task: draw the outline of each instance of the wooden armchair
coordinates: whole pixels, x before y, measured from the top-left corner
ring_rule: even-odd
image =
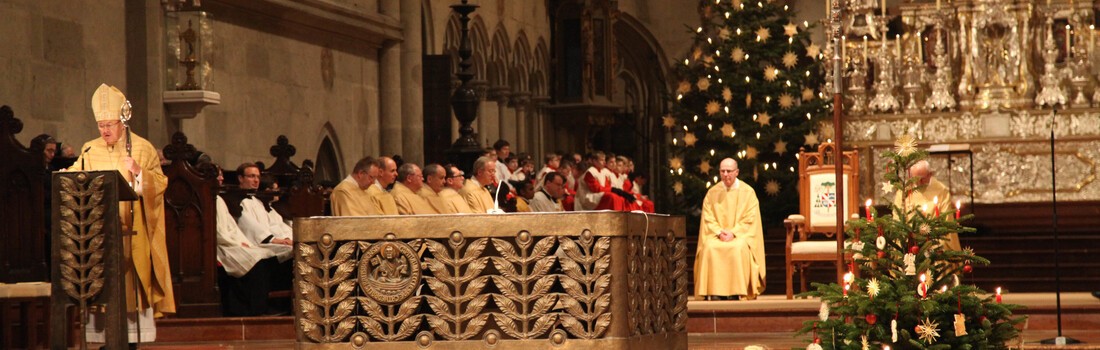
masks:
[[[799,157],[799,174],[800,214],[792,215],[783,221],[787,229],[785,252],[786,252],[786,291],[787,299],[793,299],[793,270],[798,269],[802,293],[808,289],[805,271],[812,264],[822,262],[835,264],[837,260],[837,241],[845,238],[836,236],[836,210],[841,207],[845,212],[845,218],[854,215],[858,216],[858,190],[859,178],[858,165],[859,159],[857,151],[843,151],[840,161],[843,166],[844,203],[836,204],[836,184],[834,150],[836,145],[829,143],[822,143],[816,152],[802,152]],[[851,261],[851,254],[845,254],[845,261]],[[814,238],[814,236],[823,236],[829,239]]]

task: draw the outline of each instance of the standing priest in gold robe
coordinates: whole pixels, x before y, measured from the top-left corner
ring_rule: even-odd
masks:
[[[150,142],[136,134],[130,133],[132,156],[126,153],[126,127],[120,120],[121,109],[127,98],[116,88],[102,83],[93,94],[91,105],[101,137],[87,142],[81,147],[82,152],[70,170],[118,170],[132,186],[138,197],[137,201],[119,203],[119,213],[124,232],[133,230],[133,235],[124,235],[125,271],[127,309],[129,313],[129,338],[131,343],[138,342],[138,329],[142,343],[156,340],[153,318],[176,312],[170,272],[164,220],[163,196],[167,186],[167,177],[162,173],[158,153]],[[93,320],[88,326],[89,342],[102,342],[104,335],[102,325]]]
[[[738,296],[747,299],[753,299],[764,290],[765,266],[762,224],[758,201],[754,189],[737,178],[739,171],[735,160],[726,157],[720,164],[721,182],[711,187],[704,198],[695,266],[695,294],[699,296],[718,297]]]
[[[933,215],[937,206],[941,214],[949,213],[950,207],[950,192],[944,184],[933,177],[934,173],[927,160],[919,160],[910,166],[909,173],[911,178],[917,179],[917,187],[906,198],[901,191],[896,193],[894,203],[899,208],[904,208],[907,213],[911,210],[926,210],[925,215]],[[955,251],[961,250],[961,244],[957,233],[949,233],[946,237],[946,248]]]

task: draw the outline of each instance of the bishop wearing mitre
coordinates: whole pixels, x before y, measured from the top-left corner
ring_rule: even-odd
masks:
[[[168,252],[166,247],[163,196],[167,186],[167,177],[162,173],[157,151],[149,141],[131,132],[128,139],[132,146],[132,155],[128,155],[126,148],[127,139],[126,126],[121,120],[121,112],[126,99],[123,93],[115,87],[102,84],[93,93],[91,104],[100,137],[85,143],[81,148],[82,152],[69,170],[91,171],[98,170],[117,170],[131,185],[138,196],[138,201],[119,203],[119,214],[123,232],[133,231],[133,235],[124,235],[124,245],[129,251],[124,262],[127,307],[129,326],[129,342],[137,343],[139,328],[141,342],[154,342],[156,333],[153,319],[176,311],[170,273]],[[102,323],[92,319],[87,328],[89,342],[104,342]]]
[[[735,159],[727,158],[720,163],[720,174],[722,181],[709,189],[703,202],[695,271],[695,295],[710,297],[740,297],[744,299],[753,299],[763,291],[765,278],[765,262],[762,226],[758,200],[754,190],[747,184],[736,178],[739,173]]]

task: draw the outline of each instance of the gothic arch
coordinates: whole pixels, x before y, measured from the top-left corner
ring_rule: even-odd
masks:
[[[475,71],[475,80],[486,81],[488,76],[487,71],[488,43],[487,29],[481,16],[475,15],[469,23],[469,34],[471,43],[472,53],[473,67]]]
[[[459,72],[459,68],[460,58],[458,52],[460,47],[461,35],[461,26],[458,15],[453,11],[449,17],[444,35],[443,54],[449,55],[451,59],[451,71],[455,73]]]
[[[530,79],[531,67],[531,52],[525,32],[520,30],[512,47],[512,59],[511,63],[512,70],[510,77],[513,90],[526,92],[529,91],[528,83]]]
[[[531,70],[531,78],[529,91],[538,96],[548,96],[549,92],[547,79],[546,78],[549,71],[549,66],[548,64],[549,58],[546,40],[540,36],[537,41],[532,59],[533,63]]]
[[[510,41],[503,25],[499,23],[493,35],[490,52],[490,56],[487,79],[491,86],[507,86],[509,82],[508,78],[509,57],[511,52]]]
[[[322,127],[318,149],[315,157],[314,178],[317,182],[327,185],[335,186],[341,179],[345,172],[342,160],[343,158],[339,141],[336,135],[335,129],[330,122],[326,122]]]
[[[421,30],[422,34],[422,54],[433,54],[433,52],[436,48],[436,40],[434,28],[434,23],[431,8],[430,0],[422,0],[421,5],[421,20],[422,26]]]

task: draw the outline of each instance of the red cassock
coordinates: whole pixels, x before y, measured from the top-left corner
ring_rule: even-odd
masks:
[[[601,181],[594,176],[591,172],[586,172],[583,178],[583,182],[582,186],[587,186],[590,193],[603,193],[598,204],[594,210],[607,210],[624,211],[626,204],[624,198],[613,193],[610,178],[606,178]]]
[[[631,193],[636,197],[636,201],[628,205],[628,210],[641,210],[648,213],[654,213],[655,211],[654,203],[640,193],[633,190],[633,185],[632,181],[628,179],[624,179],[623,186],[624,191]]]
[[[562,203],[563,211],[575,211],[574,207],[575,203],[576,195],[576,190],[566,187],[565,190],[565,194],[562,199]]]

